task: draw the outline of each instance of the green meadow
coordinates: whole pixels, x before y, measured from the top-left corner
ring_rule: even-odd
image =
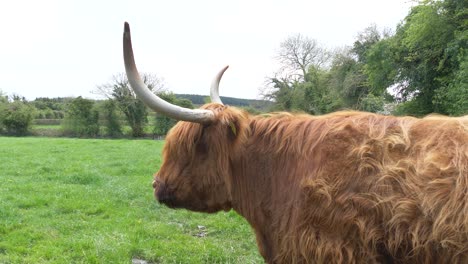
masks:
[[[161,160],[162,141],[144,140],[117,140],[50,138],[22,138],[0,137],[0,263],[129,263],[141,261],[148,263],[264,263],[258,253],[253,233],[246,221],[234,212],[211,214],[194,213],[184,210],[171,210],[155,202],[151,185],[153,173],[158,170]]]

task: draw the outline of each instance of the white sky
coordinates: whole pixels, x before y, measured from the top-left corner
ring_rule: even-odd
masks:
[[[137,65],[140,71],[154,73],[164,78],[167,88],[176,93],[208,94],[211,80],[223,66],[230,65],[221,82],[220,95],[244,98],[257,98],[266,76],[270,76],[279,68],[274,58],[281,42],[289,36],[298,33],[317,40],[328,48],[336,48],[352,44],[358,34],[374,22],[379,29],[394,28],[409,12],[411,0],[261,0],[239,0],[233,1],[211,0],[184,1],[138,0],[16,0],[12,1],[0,0],[0,90],[9,95],[18,94],[32,100],[37,97],[83,96],[89,98],[97,98],[92,92],[97,85],[109,82],[112,75],[124,71],[122,55],[122,35],[124,22],[128,21],[131,27],[133,44]]]

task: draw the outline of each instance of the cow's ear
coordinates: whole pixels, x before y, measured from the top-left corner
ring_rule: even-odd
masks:
[[[232,133],[236,138],[237,134],[237,128],[235,124],[233,123],[235,122],[229,122],[229,125]]]
[[[246,138],[249,130],[249,117],[248,113],[238,109],[229,107],[229,108],[224,109],[220,116],[221,123],[223,131],[223,133],[227,134],[228,139],[233,143],[238,143],[236,142],[242,141]]]
[[[242,118],[233,118],[228,121],[225,128],[227,131],[228,137],[231,141],[233,143],[237,143],[240,141],[244,141],[247,136],[247,132],[248,128],[247,121]]]
[[[237,139],[239,132],[239,123],[235,120],[229,120],[226,127],[228,135],[228,138],[234,141]]]

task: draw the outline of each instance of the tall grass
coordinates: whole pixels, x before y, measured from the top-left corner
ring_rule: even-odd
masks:
[[[0,137],[0,263],[131,263],[133,259],[145,260],[149,263],[263,263],[257,252],[252,231],[246,222],[234,212],[222,213],[211,215],[190,212],[183,210],[171,210],[155,202],[151,188],[152,175],[159,167],[162,142],[147,140],[100,140],[53,138],[14,138]]]

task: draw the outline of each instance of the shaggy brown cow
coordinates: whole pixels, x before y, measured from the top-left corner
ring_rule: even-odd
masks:
[[[134,62],[129,29],[126,24],[124,36],[124,54],[127,73],[132,87],[153,109],[190,122],[180,121],[168,134],[163,152],[164,160],[159,172],[155,175],[154,189],[157,199],[171,208],[184,208],[195,211],[212,213],[222,210],[234,210],[247,219],[255,231],[259,250],[267,263],[468,263],[468,116],[457,118],[434,116],[422,118],[384,116],[360,112],[339,112],[322,116],[294,115],[283,113],[253,116],[236,108],[222,105],[217,94],[218,83],[224,70],[215,78],[212,93],[218,103],[211,103],[197,110],[182,109],[175,106],[169,109],[148,92],[139,77]]]

